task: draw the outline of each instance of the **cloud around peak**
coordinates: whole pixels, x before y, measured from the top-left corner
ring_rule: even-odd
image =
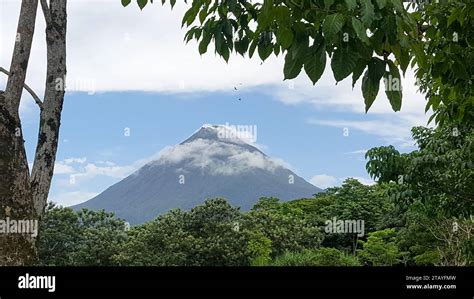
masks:
[[[169,164],[177,164],[185,162],[187,167],[194,167],[209,171],[212,175],[234,175],[254,169],[260,169],[272,172],[279,168],[287,167],[288,165],[281,160],[270,158],[258,151],[249,151],[240,145],[199,138],[173,147],[167,147],[160,152],[157,159],[149,163],[149,166]]]

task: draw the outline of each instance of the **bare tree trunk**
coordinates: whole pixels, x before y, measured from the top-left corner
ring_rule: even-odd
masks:
[[[42,112],[41,110],[39,132],[37,145],[31,180],[31,185],[33,193],[34,205],[37,214],[41,215],[46,204],[53,174],[59,136],[59,131],[63,104],[65,92],[66,58],[67,0],[51,0],[49,6],[42,0],[42,6],[47,25],[46,31],[47,51],[47,70],[45,94]]]
[[[30,177],[19,115],[19,109],[22,92],[25,85],[25,80],[35,26],[38,0],[23,0],[22,4],[17,32],[17,37],[10,69],[8,82],[5,93],[0,92],[0,220],[36,220],[40,218],[46,204],[53,174],[59,136],[59,130],[65,91],[66,59],[67,0],[50,0],[49,6],[46,0],[40,0],[47,25],[46,31],[47,51],[47,75],[44,102],[36,99],[41,111],[38,139],[31,179]],[[4,233],[0,232],[0,265],[21,265],[30,264],[36,260],[35,238],[30,234]]]
[[[19,108],[31,50],[32,40],[35,28],[36,15],[38,0],[22,0],[19,22],[17,29],[17,36],[10,68],[10,74],[4,94],[0,94],[0,221],[9,218],[15,220],[36,220],[36,214],[34,210],[33,199],[29,181],[30,177],[19,115]],[[36,259],[35,240],[32,236],[27,234],[9,233],[0,231],[0,265],[21,265],[31,263]]]

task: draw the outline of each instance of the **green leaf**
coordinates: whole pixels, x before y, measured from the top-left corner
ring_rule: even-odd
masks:
[[[400,74],[398,69],[392,61],[388,61],[389,72],[385,72],[384,76],[385,88],[385,92],[394,111],[400,111],[402,102],[402,86],[401,81]]]
[[[201,55],[207,52],[207,49],[212,37],[208,32],[204,32],[203,37],[200,43],[199,44],[198,49],[199,47],[199,52]]]
[[[293,41],[294,37],[292,30],[286,27],[280,27],[278,30],[278,39],[281,45],[284,49],[288,49],[291,45]]]
[[[367,61],[363,59],[359,59],[357,62],[355,67],[353,71],[352,80],[352,88],[353,88],[365,69],[367,65]]]
[[[362,8],[362,21],[365,26],[369,27],[373,20],[375,15],[374,10],[374,6],[371,1],[372,0],[364,0],[360,1]]]
[[[137,3],[140,9],[142,10],[146,5],[148,1],[149,0],[137,0]]]
[[[392,50],[397,62],[400,66],[403,72],[404,75],[405,73],[410,61],[410,57],[408,49],[403,48],[399,45],[392,45]]]
[[[387,2],[387,0],[376,0],[377,4],[377,6],[381,9],[382,9],[386,6]]]
[[[335,35],[340,32],[344,25],[344,17],[343,15],[339,13],[335,13],[335,14],[328,15],[324,21],[322,29],[325,37],[328,42],[332,40]]]
[[[394,7],[397,12],[401,13],[405,10],[404,9],[403,5],[402,0],[391,0],[391,3],[393,7]]]
[[[249,49],[249,57],[252,58],[258,44],[259,39],[254,39],[251,43]]]
[[[291,22],[291,13],[288,7],[284,6],[278,6],[273,9],[273,12],[276,20],[280,26],[289,26]]]
[[[325,10],[326,8],[326,10],[330,8],[330,6],[334,4],[335,0],[324,0]]]
[[[370,61],[368,65],[368,68],[370,79],[379,82],[385,72],[386,65],[384,61],[376,57],[373,57]]]
[[[264,61],[270,56],[273,51],[273,45],[271,44],[266,45],[262,44],[261,44],[259,45],[258,46],[258,53],[260,58]]]
[[[308,44],[309,42],[307,38],[303,38],[305,39],[295,40],[295,42],[292,46],[287,52],[285,57],[284,74],[284,79],[292,79],[298,76],[303,66],[305,55],[308,51]]]
[[[292,58],[292,54],[291,53],[287,53],[285,57],[284,74],[284,79],[292,79],[297,77],[301,71],[303,64],[303,62],[299,59]]]
[[[367,70],[364,75],[362,81],[362,91],[364,99],[365,104],[365,108],[366,114],[372,105],[378,93],[379,87],[379,83],[375,83],[370,80],[369,78],[369,74],[368,70]]]
[[[128,6],[131,2],[131,0],[121,0],[121,2],[124,7]]]
[[[368,37],[366,32],[366,28],[364,26],[361,21],[354,17],[352,17],[352,26],[358,38],[363,42],[368,45],[370,44],[370,41]]]
[[[332,68],[335,80],[338,82],[342,80],[351,74],[356,66],[357,62],[360,57],[358,53],[352,49],[349,45],[344,45],[346,46],[337,48],[332,57],[331,62],[331,68]]]
[[[324,40],[321,35],[320,38],[315,40],[314,44],[310,47],[304,63],[304,69],[306,73],[313,83],[314,84],[320,79],[324,71],[326,64],[326,45]]]
[[[357,6],[357,0],[345,0],[346,5],[348,10],[351,11],[353,11]]]
[[[246,37],[244,37],[244,38],[240,40],[235,42],[235,49],[239,55],[240,53],[243,57],[246,52],[249,46],[249,39]]]
[[[366,113],[369,110],[376,98],[379,90],[380,80],[383,76],[385,72],[385,62],[379,59],[380,58],[373,57],[369,63],[368,68],[363,77],[362,82],[362,91],[364,99]]]
[[[221,49],[219,54],[223,57],[226,62],[228,62],[230,56],[230,52],[228,46],[224,44],[221,48]]]
[[[207,7],[204,7],[199,13],[199,20],[201,24],[203,24],[205,20],[206,19],[208,14],[207,9]]]

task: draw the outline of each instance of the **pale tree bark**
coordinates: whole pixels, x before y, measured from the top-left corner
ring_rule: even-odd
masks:
[[[20,15],[17,30],[17,36],[10,68],[10,74],[4,94],[0,94],[0,219],[4,220],[8,218],[16,220],[35,220],[36,214],[30,184],[30,177],[19,115],[19,107],[25,81],[35,27],[36,15],[38,0],[22,0]],[[21,265],[33,262],[36,258],[35,241],[31,234],[0,233],[0,265]]]
[[[41,1],[43,11],[47,25],[46,31],[47,51],[47,70],[45,92],[42,111],[40,117],[40,123],[37,147],[32,171],[31,184],[33,195],[34,207],[37,214],[41,215],[45,207],[52,179],[59,138],[59,131],[61,120],[61,114],[65,93],[66,59],[67,0],[51,0],[48,6],[45,0]]]
[[[10,71],[3,71],[9,75],[5,93],[0,92],[0,221],[8,218],[16,220],[39,220],[46,204],[53,174],[59,136],[59,130],[65,91],[66,61],[66,31],[67,27],[66,0],[50,0],[48,5],[47,0],[41,0],[41,4],[47,25],[46,31],[47,51],[47,70],[45,94],[43,103],[38,97],[33,96],[40,108],[40,120],[38,140],[32,172],[30,177],[21,129],[21,124],[19,116],[19,106],[23,88],[27,88],[25,81],[35,24],[38,0],[23,0],[19,19],[17,39],[14,50]],[[0,265],[23,265],[35,263],[36,257],[35,238],[27,234],[0,234]]]

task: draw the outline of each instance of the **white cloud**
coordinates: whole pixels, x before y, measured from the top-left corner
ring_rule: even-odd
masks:
[[[197,45],[193,40],[187,45],[183,39],[187,28],[181,28],[181,20],[187,6],[179,0],[172,11],[168,5],[163,7],[159,4],[151,5],[142,11],[135,6],[123,8],[119,1],[101,0],[87,0],[68,2],[68,71],[67,84],[69,91],[77,90],[92,92],[133,90],[150,91],[192,92],[198,90],[233,90],[234,86],[241,84],[243,88],[279,81],[283,78],[281,59],[270,58],[268,63],[260,65],[260,58],[250,60],[233,55],[228,63],[214,55],[214,46],[210,46],[207,54],[200,56]],[[44,37],[44,19],[38,10],[37,24],[28,73],[27,81],[40,95],[44,88],[46,48]],[[13,47],[20,2],[15,0],[2,0],[0,4],[0,15],[2,26],[0,30],[0,42],[3,51],[0,56],[0,64],[8,68]]]
[[[57,173],[55,169],[55,175],[67,174],[69,176],[63,177],[57,177],[57,185],[60,187],[76,188],[87,182],[89,182],[94,179],[98,177],[107,177],[117,179],[122,179],[131,174],[140,166],[134,163],[130,165],[118,166],[103,166],[100,164],[89,163],[80,167],[72,168],[68,168],[66,172],[58,172]]]
[[[217,142],[205,139],[197,139],[192,141],[172,147],[167,147],[160,152],[156,160],[149,165],[161,165],[169,163],[179,163],[186,160],[187,165],[209,170],[214,174],[218,175],[231,175],[240,173],[247,170],[255,168],[273,171],[280,167],[287,167],[287,164],[278,159],[272,159],[263,155],[260,151],[250,152],[237,145],[229,143]],[[226,157],[227,160],[221,160],[222,157]]]
[[[79,204],[92,198],[98,195],[98,193],[83,191],[74,191],[70,192],[64,192],[60,193],[55,196],[51,196],[49,197],[49,201],[51,201],[55,203],[57,203],[63,206],[70,206],[74,205]]]
[[[337,127],[342,129],[347,128],[350,135],[350,130],[356,130],[381,137],[386,143],[390,143],[405,147],[412,146],[414,143],[411,137],[411,131],[412,124],[399,119],[388,120],[370,120],[364,121],[342,120],[324,120],[310,119],[306,122],[310,124]]]
[[[357,150],[344,153],[344,154],[349,155],[365,155],[368,150],[369,149],[360,149],[362,150]]]
[[[336,177],[324,174],[319,174],[321,175],[317,175],[313,176],[310,180],[310,183],[320,188],[325,189],[329,187],[336,186],[338,182],[338,180]]]
[[[87,158],[85,157],[81,158],[70,158],[64,159],[64,163],[67,164],[75,164],[73,163],[81,164],[85,163],[87,160]]]
[[[155,165],[160,165],[168,163],[177,163],[187,160],[187,165],[210,170],[213,174],[228,175],[237,174],[250,169],[264,169],[269,171],[273,171],[280,167],[290,168],[290,165],[281,159],[267,157],[260,152],[248,152],[239,145],[202,139],[198,139],[193,141],[171,147],[166,147],[159,152],[146,158],[138,160],[128,165],[118,165],[110,161],[100,161],[85,163],[87,158],[69,158],[62,161],[58,161],[55,166],[55,183],[57,187],[66,188],[77,188],[90,181],[98,177],[107,177],[115,179],[122,179],[132,174],[146,164]],[[225,156],[229,159],[227,161],[221,160],[218,158]]]
[[[60,190],[53,195],[49,199],[66,206],[77,204],[93,198],[97,193],[80,191],[84,184],[100,177],[105,178],[122,179],[134,173],[146,164],[151,166],[169,163],[178,163],[186,160],[187,165],[209,170],[216,175],[234,175],[250,169],[262,169],[273,171],[280,167],[291,167],[281,159],[274,159],[264,156],[260,151],[249,152],[239,145],[202,139],[197,139],[193,141],[171,147],[167,147],[152,156],[138,160],[128,165],[117,165],[110,161],[98,161],[85,164],[86,158],[71,158],[56,162],[55,169],[54,186]],[[218,159],[225,156],[229,160]]]
[[[89,163],[85,164],[86,158],[69,158],[62,161],[55,162],[54,179],[53,183],[60,187],[77,188],[81,186],[81,184],[89,181],[100,176],[104,177],[108,177],[116,179],[120,179],[124,178],[132,173],[137,169],[145,164],[145,162],[140,160],[130,165],[119,166],[109,161],[100,161],[93,163]]]
[[[54,168],[54,174],[57,175],[66,174],[70,174],[75,172],[75,170],[73,167],[62,162],[56,162]]]
[[[101,160],[96,162],[98,164],[110,166],[115,166],[116,164],[114,162],[110,161],[104,161]]]

